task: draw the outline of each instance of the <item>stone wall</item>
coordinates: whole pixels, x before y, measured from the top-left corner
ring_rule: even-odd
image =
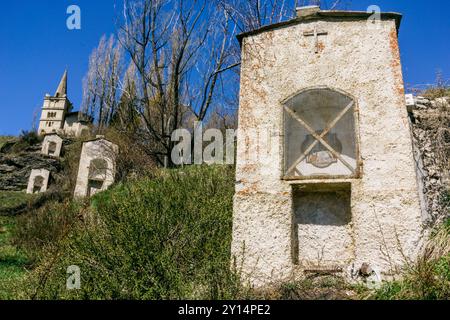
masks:
[[[450,155],[450,98],[441,98],[433,100],[429,100],[422,97],[415,97],[413,102],[409,107],[409,111],[414,144],[416,151],[416,160],[419,183],[423,193],[422,204],[426,221],[430,224],[441,221],[449,216],[448,197],[450,185],[449,185]]]
[[[13,152],[15,141],[5,144],[0,151],[0,190],[7,191],[23,191],[27,189],[30,175],[33,170],[46,169],[53,174],[56,174],[62,171],[62,165],[59,159],[41,154],[42,144],[40,143],[27,147],[18,152]]]
[[[61,163],[56,159],[41,155],[40,153],[23,153],[16,155],[10,155],[0,154],[0,190],[11,191],[22,191],[27,189],[30,174],[33,169],[47,169],[52,172],[59,172],[61,169]]]

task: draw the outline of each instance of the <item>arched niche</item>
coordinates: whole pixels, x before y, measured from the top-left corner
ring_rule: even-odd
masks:
[[[105,181],[107,177],[108,168],[108,164],[106,160],[102,159],[93,159],[90,163],[89,168],[88,191],[88,197],[92,196],[99,192],[103,190]]]
[[[341,91],[326,87],[316,87],[302,90],[283,102],[284,114],[284,178],[289,180],[300,179],[326,179],[359,177],[359,155],[358,142],[356,130],[357,126],[357,110],[355,98]]]
[[[41,176],[37,176],[34,178],[33,185],[33,189],[32,193],[40,193],[42,191],[44,184],[45,178]]]

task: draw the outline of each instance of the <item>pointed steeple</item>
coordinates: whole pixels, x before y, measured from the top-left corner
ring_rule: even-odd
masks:
[[[68,73],[66,69],[62,78],[55,94],[55,97],[60,97],[67,96],[67,77]]]

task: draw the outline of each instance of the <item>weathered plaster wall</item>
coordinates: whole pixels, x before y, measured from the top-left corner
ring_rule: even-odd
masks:
[[[294,221],[294,245],[298,251],[297,257],[294,258],[302,268],[313,269],[319,266],[326,266],[330,269],[337,268],[343,264],[351,263],[355,257],[351,219],[351,195],[350,190],[320,192],[302,192],[302,190],[294,190],[294,200],[293,198],[295,220]]]
[[[63,139],[57,135],[55,134],[51,134],[53,135],[46,135],[43,141],[42,146],[41,153],[45,155],[49,155],[49,147],[51,142],[55,143],[56,145],[55,153],[50,156],[56,157],[60,157],[62,149],[63,141]]]
[[[39,193],[46,192],[48,188],[48,185],[50,177],[50,171],[46,169],[33,169],[31,172],[29,179],[27,190],[27,194],[33,194],[34,188],[35,179],[39,177],[43,178],[42,186],[39,192]]]
[[[78,116],[73,116],[70,118],[66,118],[64,124],[64,131],[63,129],[64,134],[68,135],[69,136],[80,137],[84,134],[88,134],[90,132],[90,128],[88,124],[83,123],[78,120]]]
[[[81,155],[74,196],[81,198],[86,197],[88,194],[89,170],[92,160],[97,159],[102,159],[106,161],[107,165],[106,174],[102,190],[105,190],[114,183],[115,171],[115,161],[118,150],[118,146],[104,139],[96,139],[96,140],[85,142],[82,149]]]
[[[38,134],[41,135],[53,133],[58,131],[63,128],[64,124],[64,117],[67,109],[68,101],[66,97],[62,98],[47,97],[47,95],[44,100],[44,104],[42,110],[38,131]],[[56,117],[48,117],[49,112],[56,113]],[[50,122],[54,123],[51,126],[46,125]]]
[[[294,223],[292,182],[282,180],[283,158],[282,101],[302,89],[317,86],[326,86],[345,91],[354,98],[358,105],[360,152],[362,163],[362,174],[360,179],[344,180],[351,183],[351,223],[354,258],[343,266],[349,274],[356,271],[365,262],[377,271],[387,274],[406,262],[403,257],[414,258],[420,246],[422,226],[419,199],[405,99],[395,21],[391,20],[381,21],[380,28],[369,28],[365,20],[356,21],[312,21],[273,30],[244,38],[243,45],[237,162],[237,182],[235,200],[232,252],[237,258],[237,264],[255,285],[260,285],[290,276],[297,268],[293,262],[293,237]],[[312,30],[317,23],[318,30],[328,32],[328,36],[320,36],[320,54],[314,54],[314,41],[312,37],[304,37],[302,33]],[[308,181],[307,183],[324,183],[324,181]],[[316,232],[321,232],[319,227],[312,225]],[[314,247],[301,249],[314,251]],[[312,256],[317,252],[307,252]]]

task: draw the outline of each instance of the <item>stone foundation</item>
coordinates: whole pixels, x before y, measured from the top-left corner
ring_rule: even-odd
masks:
[[[422,195],[422,211],[427,223],[431,225],[450,217],[448,198],[450,187],[450,182],[449,178],[450,170],[450,97],[429,100],[422,97],[410,97],[409,112],[415,150],[415,157],[420,188]]]

